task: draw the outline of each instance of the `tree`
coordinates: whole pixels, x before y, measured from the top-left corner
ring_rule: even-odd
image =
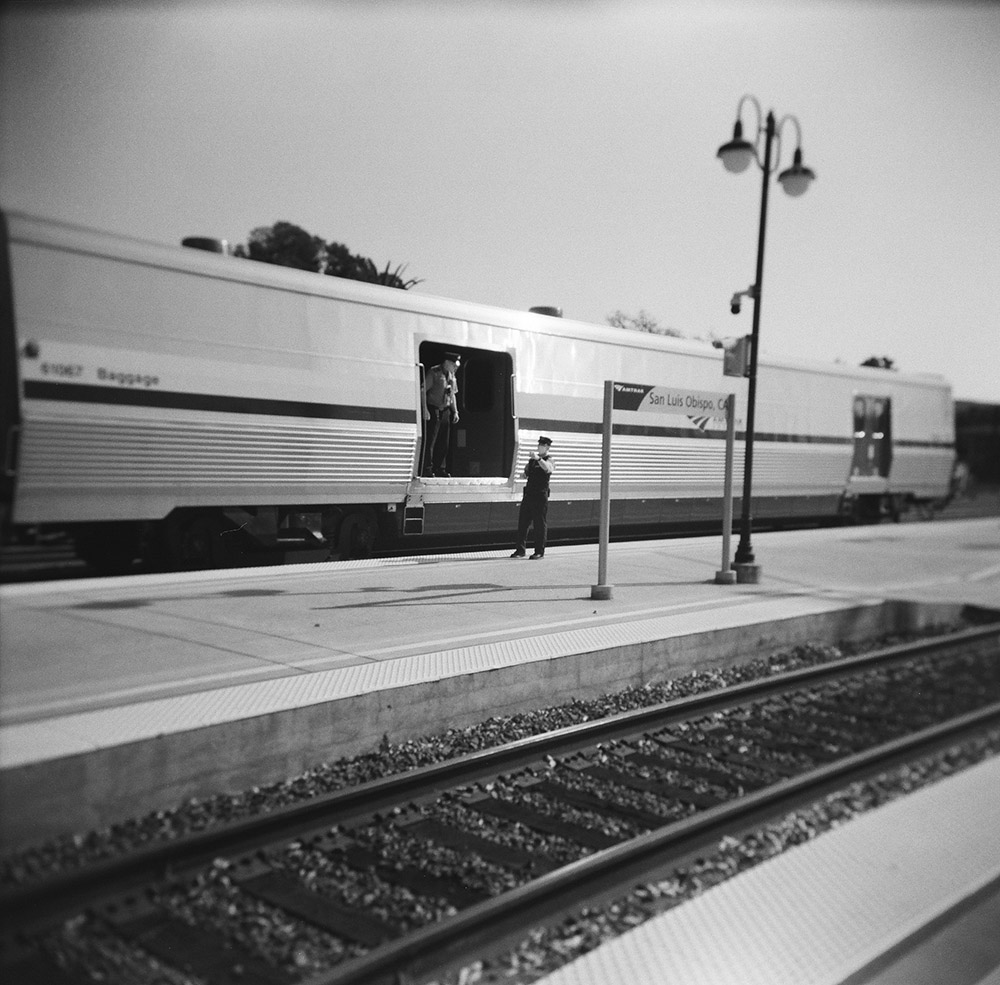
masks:
[[[389,263],[381,271],[370,258],[354,254],[343,244],[332,241],[327,243],[296,225],[285,221],[280,221],[269,227],[257,227],[250,232],[247,245],[239,244],[234,249],[235,256],[341,277],[407,290],[421,281],[415,278],[403,279],[404,264],[393,269]]]
[[[308,233],[300,227],[285,221],[280,221],[269,227],[258,227],[252,230],[246,246],[239,244],[234,251],[235,255],[268,263],[317,272],[321,270],[325,249],[323,240]]]
[[[871,356],[860,364],[861,366],[879,368],[890,370],[894,369],[894,360],[888,357],[883,356],[881,357]]]
[[[674,337],[683,337],[681,332],[672,328],[661,328],[653,316],[649,315],[644,309],[640,309],[637,315],[633,316],[626,314],[619,309],[607,317],[608,324],[614,327],[631,330],[640,331]]]
[[[331,241],[326,247],[324,273],[333,276],[345,277],[402,289],[408,289],[421,281],[413,278],[404,281],[402,275],[406,265],[400,265],[394,271],[388,262],[384,270],[380,271],[371,259],[353,254],[345,245]]]
[[[356,256],[343,244],[332,241],[325,245],[323,273],[332,276],[361,280],[369,280],[360,257]]]

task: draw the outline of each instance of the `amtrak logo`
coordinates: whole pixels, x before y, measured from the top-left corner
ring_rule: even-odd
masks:
[[[651,386],[614,382],[613,406],[615,409],[637,411],[649,394],[655,388]]]

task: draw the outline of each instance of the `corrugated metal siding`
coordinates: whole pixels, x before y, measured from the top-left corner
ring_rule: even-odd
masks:
[[[88,487],[141,487],[149,489],[182,485],[216,486],[223,497],[226,486],[259,482],[287,486],[292,499],[297,485],[344,482],[377,484],[406,482],[411,473],[416,440],[414,427],[386,424],[366,426],[362,423],[303,426],[284,421],[272,423],[217,422],[201,424],[179,421],[47,419],[26,422],[23,438],[19,484],[22,495],[30,495],[31,488],[78,488],[83,495]]]
[[[642,486],[670,487],[670,495],[683,495],[715,485],[721,486],[724,474],[725,441],[717,438],[676,438],[652,439],[623,435],[614,435],[611,460],[611,481],[620,490]],[[850,463],[850,446],[757,441],[754,446],[754,492],[760,495],[779,495],[793,491],[826,492],[843,490]],[[554,442],[552,455],[556,468],[552,481],[553,489],[562,483],[599,484],[601,468],[601,435],[552,434]],[[529,455],[535,446],[528,435],[522,434],[516,475],[520,476]],[[744,443],[737,442],[734,448],[734,484],[742,483]]]
[[[851,448],[844,444],[798,444],[783,442],[758,442],[754,442],[753,482],[753,495],[783,495],[807,492],[841,492],[845,487],[850,465]],[[734,468],[742,482],[743,462],[743,445],[739,442]]]
[[[900,448],[897,444],[893,452],[893,459],[889,480],[891,490],[901,489],[932,497],[942,497],[947,494],[950,484],[955,452],[951,449]]]

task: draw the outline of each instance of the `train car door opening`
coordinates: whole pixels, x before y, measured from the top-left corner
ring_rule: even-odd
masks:
[[[419,356],[424,379],[429,368],[440,363],[445,352],[453,350],[461,353],[461,363],[457,373],[459,422],[452,430],[449,456],[449,471],[454,478],[508,478],[512,472],[515,443],[515,428],[513,394],[513,359],[510,353],[429,341],[420,343]]]
[[[884,396],[856,395],[853,404],[854,428],[854,444],[851,477],[888,477],[892,459],[891,420],[891,399]]]

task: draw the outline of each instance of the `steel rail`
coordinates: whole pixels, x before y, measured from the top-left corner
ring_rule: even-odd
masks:
[[[179,876],[222,855],[234,858],[275,842],[371,814],[385,808],[521,768],[544,757],[564,755],[584,747],[624,737],[654,727],[659,728],[789,691],[917,658],[991,641],[1000,648],[1000,624],[990,624],[882,649],[582,723],[336,791],[260,815],[224,824],[175,840],[142,848],[117,858],[0,891],[0,922],[9,927],[30,927],[39,923],[50,924],[90,903],[95,895],[103,897],[129,892],[155,881]]]

